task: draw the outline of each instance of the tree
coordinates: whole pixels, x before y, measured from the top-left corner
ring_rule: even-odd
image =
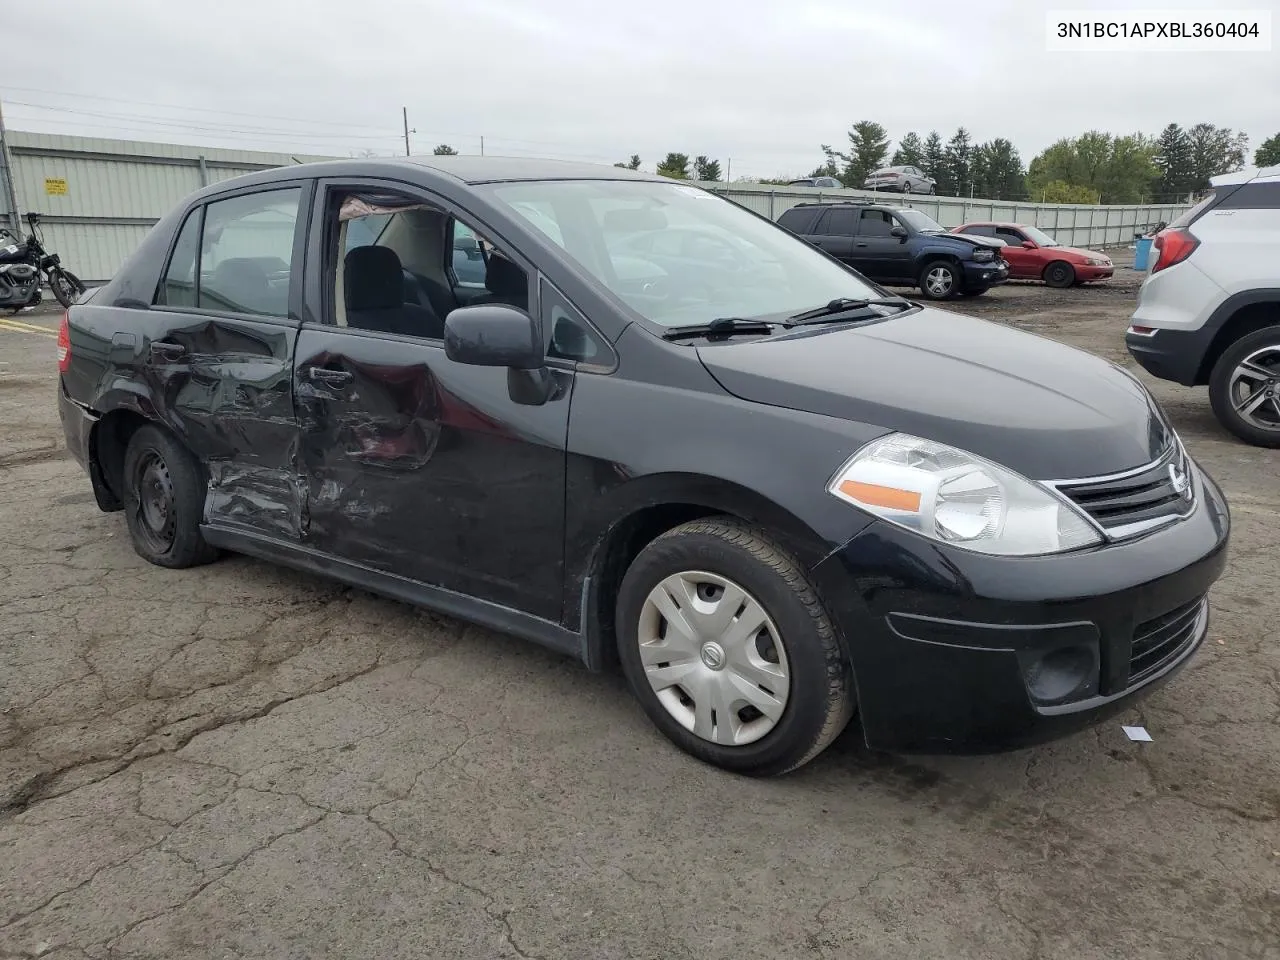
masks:
[[[627,162],[615,162],[613,167],[632,170],[638,170],[641,164],[641,157],[637,154],[633,154]]]
[[[656,172],[660,175],[675,179],[689,180],[690,176],[689,166],[690,160],[687,154],[671,152],[658,164]]]
[[[1169,123],[1157,138],[1154,162],[1160,173],[1156,186],[1157,200],[1164,202],[1175,202],[1185,197],[1192,189],[1193,176],[1191,143],[1187,134],[1177,123]]]
[[[1280,164],[1280,132],[1264,141],[1255,152],[1254,161],[1255,166],[1263,167]]]
[[[995,199],[1021,199],[1026,197],[1025,172],[1019,153],[1009,140],[1002,138],[997,138],[982,145],[984,174],[986,191],[983,195]]]
[[[721,180],[722,176],[720,165],[717,160],[710,159],[703,154],[694,159],[694,175],[696,180],[707,182],[717,182]]]
[[[943,195],[955,195],[955,190],[946,161],[945,150],[940,136],[937,131],[931,131],[925,141],[924,146],[923,168],[928,175],[936,181],[936,193]]]
[[[945,152],[945,164],[949,171],[949,180],[955,187],[958,195],[967,195],[971,194],[970,172],[973,150],[970,134],[964,127],[960,127],[948,143]]]
[[[454,148],[447,144],[440,144],[433,149],[433,155],[440,156],[454,156],[458,153]]]
[[[884,164],[889,144],[885,128],[876,122],[863,120],[853,125],[848,132],[850,146],[848,154],[835,151],[831,146],[823,144],[822,149],[827,159],[827,167],[839,170],[838,177],[845,186],[860,188],[870,173]]]
[[[1157,151],[1156,142],[1139,134],[1117,136],[1097,131],[1090,131],[1077,137],[1059,140],[1033,159],[1027,173],[1027,185],[1033,200],[1041,197],[1050,183],[1058,182],[1071,186],[1087,188],[1095,198],[1092,202],[1113,203],[1135,203],[1150,195],[1152,185],[1160,174],[1153,159]]]
[[[1207,190],[1211,185],[1210,178],[1219,174],[1237,171],[1243,169],[1248,137],[1243,133],[1234,135],[1230,128],[1220,128],[1208,123],[1198,123],[1188,130],[1191,154],[1192,189],[1198,191]]]
[[[1090,204],[1094,204],[1098,198],[1096,193],[1090,187],[1072,185],[1056,179],[1043,185],[1033,199],[1049,203]]]
[[[906,165],[920,167],[924,166],[925,146],[918,134],[913,131],[907,133],[901,140],[892,157],[891,163],[895,166],[901,166]]]

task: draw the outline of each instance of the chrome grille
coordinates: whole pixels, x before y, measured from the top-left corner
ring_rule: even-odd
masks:
[[[1174,610],[1138,625],[1135,630],[1131,650],[1129,676],[1129,683],[1134,684],[1152,675],[1173,660],[1195,641],[1203,629],[1204,618],[1207,613],[1207,599],[1201,597]]]
[[[1055,481],[1051,485],[1077,505],[1114,539],[1131,536],[1186,516],[1194,506],[1194,486],[1187,457],[1179,444],[1175,443],[1164,456],[1150,464],[1121,474],[1077,480]]]

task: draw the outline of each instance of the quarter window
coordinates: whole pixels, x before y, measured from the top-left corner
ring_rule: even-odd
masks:
[[[196,306],[196,273],[202,212],[204,208],[197,208],[188,215],[181,229],[162,283],[155,299],[156,304],[192,307]]]
[[[278,317],[287,316],[294,238],[301,192],[298,187],[239,196],[209,204],[206,209],[200,251],[200,276],[196,304],[202,309]]]

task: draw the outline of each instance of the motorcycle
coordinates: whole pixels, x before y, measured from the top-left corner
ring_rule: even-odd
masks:
[[[7,308],[14,313],[41,303],[41,282],[42,276],[60,305],[69,308],[86,289],[82,281],[62,266],[58,254],[47,252],[39,229],[40,215],[28,212],[27,217],[31,232],[24,242],[0,226],[0,308]]]

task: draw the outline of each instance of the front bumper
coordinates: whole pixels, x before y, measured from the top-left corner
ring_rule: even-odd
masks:
[[[1114,274],[1114,265],[1103,266],[1077,265],[1075,268],[1076,277],[1079,282],[1090,282],[1112,278]]]
[[[987,287],[1001,284],[1007,281],[1009,276],[1009,266],[1006,262],[999,260],[981,263],[966,260],[963,264],[964,276],[966,286],[975,287]]]
[[[1094,725],[1151,692],[1186,664],[1205,637],[1208,623],[1206,594],[1225,568],[1230,514],[1220,490],[1196,467],[1197,506],[1186,519],[1135,540],[1062,555],[1028,558],[990,557],[931,541],[882,521],[873,524],[817,566],[814,577],[848,644],[864,734],[870,748],[902,752],[983,754],[1036,744]],[[1078,678],[1075,684],[1053,686],[1058,675]]]

